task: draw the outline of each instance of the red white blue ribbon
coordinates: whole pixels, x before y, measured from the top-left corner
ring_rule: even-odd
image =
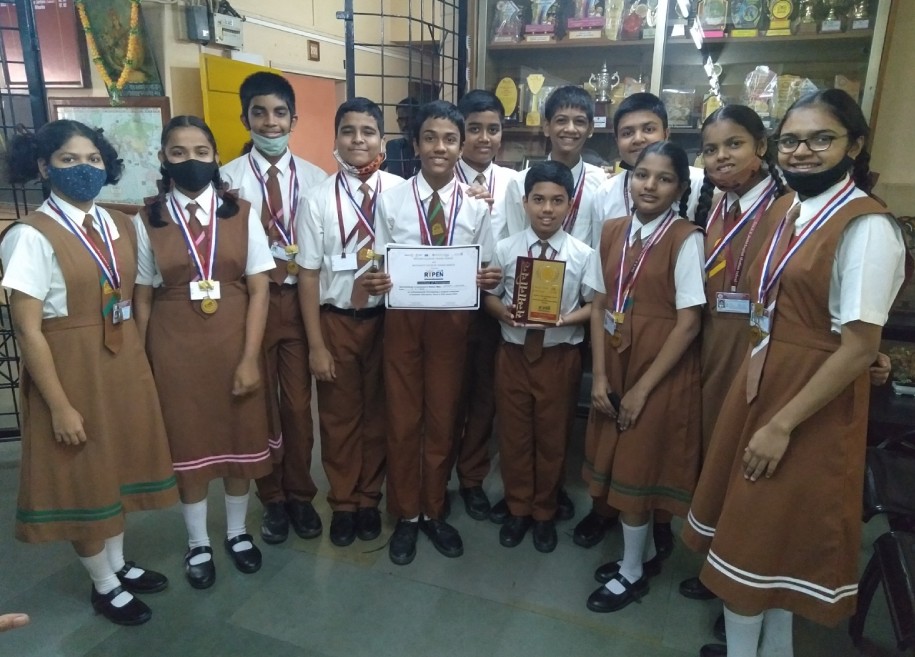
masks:
[[[652,233],[633,263],[628,274],[624,276],[626,250],[629,245],[629,232],[631,228],[631,219],[625,238],[622,242],[622,247],[615,299],[614,310],[617,314],[625,311],[631,297],[632,290],[639,276],[643,264],[648,254],[667,232],[678,215],[671,209],[666,214],[659,225]]]
[[[446,218],[446,227],[447,239],[444,245],[450,246],[453,242],[455,230],[457,223],[457,218],[463,203],[463,192],[460,186],[456,184],[453,191],[450,211]],[[429,246],[433,245],[432,236],[428,224],[428,213],[420,198],[417,181],[419,176],[415,176],[412,181],[412,185],[414,198],[419,220],[422,243]]]
[[[113,246],[113,240],[107,222],[103,220],[97,207],[95,207],[95,215],[101,228],[100,232],[109,258],[107,259],[88,236],[83,228],[73,221],[53,199],[49,198],[48,203],[51,208],[64,222],[69,229],[85,247],[101,270],[104,277],[113,290],[119,290],[121,286],[121,281],[115,252]]]
[[[285,247],[295,245],[295,221],[299,200],[300,185],[298,181],[294,157],[290,154],[289,165],[290,173],[289,188],[288,192],[290,201],[290,216],[288,222],[288,228],[283,224],[284,211],[283,207],[275,209],[270,206],[265,176],[260,171],[250,151],[248,157],[249,164],[261,187],[263,203],[267,208],[271,218],[271,223],[277,230]]]
[[[215,216],[216,197],[214,192],[211,200],[209,228],[209,249],[206,259],[199,250],[189,229],[188,220],[183,210],[176,201],[173,193],[168,196],[173,216],[177,219],[177,223],[188,246],[188,250],[190,254],[201,280],[214,280],[213,275],[217,242],[217,227],[218,223]]]

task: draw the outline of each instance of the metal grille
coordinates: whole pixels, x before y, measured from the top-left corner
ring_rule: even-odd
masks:
[[[28,0],[0,0],[0,8],[14,6],[18,25],[0,26],[0,123],[0,150],[5,153],[7,144],[17,130],[23,128],[34,129],[47,122],[46,102],[33,4]],[[16,440],[20,434],[20,419],[18,398],[19,378],[19,354],[10,317],[8,294],[4,288],[0,302],[0,441]],[[0,221],[4,226],[42,203],[43,195],[40,185],[16,186],[9,184],[4,165],[0,177]],[[18,68],[26,73],[27,87],[11,85],[10,68]],[[22,59],[10,59],[8,52],[22,52]]]

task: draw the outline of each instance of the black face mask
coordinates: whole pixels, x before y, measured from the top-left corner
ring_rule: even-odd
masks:
[[[174,163],[166,161],[161,165],[178,187],[189,192],[198,192],[212,182],[219,166],[215,161],[207,162],[194,159],[190,159],[179,163]]]
[[[800,173],[783,170],[783,174],[788,186],[802,197],[809,198],[819,195],[840,181],[850,170],[855,162],[847,154],[837,165],[829,169],[813,173]]]
[[[622,160],[621,160],[619,164],[620,168],[627,171],[632,171],[635,167],[632,165]]]

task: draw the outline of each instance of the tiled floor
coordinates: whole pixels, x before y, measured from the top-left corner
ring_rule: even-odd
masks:
[[[0,444],[0,594],[0,610],[29,612],[32,625],[0,636],[0,655],[22,657],[162,657],[166,656],[313,657],[579,656],[676,657],[698,654],[699,646],[713,640],[709,629],[720,609],[716,602],[691,602],[677,594],[677,583],[696,572],[700,559],[678,546],[642,602],[610,615],[593,614],[583,604],[595,586],[593,568],[619,554],[622,539],[617,529],[600,547],[585,551],[570,541],[575,520],[560,525],[560,546],[549,556],[536,552],[529,539],[513,550],[498,545],[498,526],[469,519],[454,492],[452,521],[463,534],[466,555],[453,561],[440,556],[422,536],[415,563],[401,568],[389,562],[385,546],[391,524],[377,541],[336,549],[326,536],[330,512],[323,495],[315,502],[325,522],[325,535],[309,542],[293,537],[281,546],[263,546],[264,566],[255,576],[235,572],[224,553],[216,550],[217,582],[209,591],[192,590],[183,580],[181,563],[185,534],[179,509],[132,515],[126,532],[128,557],[170,575],[171,585],[165,592],[145,598],[155,611],[152,621],[138,628],[120,628],[91,613],[88,578],[67,544],[23,545],[12,538],[18,471],[19,444]],[[878,593],[866,631],[869,638],[862,654],[852,648],[844,625],[830,630],[797,619],[795,626],[796,656],[849,657],[860,654],[884,657],[897,655],[882,593]],[[224,523],[220,485],[213,484],[210,505],[210,535],[218,547]],[[587,499],[575,462],[569,465],[569,488],[581,518]],[[257,533],[260,504],[252,497],[248,530]],[[499,478],[492,475],[485,486],[493,499],[500,494]],[[865,542],[883,531],[878,518],[867,528]],[[581,454],[581,425],[571,453]],[[323,491],[327,486],[318,465],[313,469]]]

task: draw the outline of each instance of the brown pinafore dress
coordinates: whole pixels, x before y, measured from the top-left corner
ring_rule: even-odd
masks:
[[[746,403],[747,357],[737,373],[717,423],[682,538],[692,549],[709,551],[701,576],[702,581],[723,600],[748,608],[788,610],[820,623],[833,625],[854,612],[857,589],[863,479],[870,378],[866,370],[840,394],[793,431],[789,445],[773,477],[752,482],[744,478],[743,453],[752,436],[799,392],[840,344],[840,336],[832,333],[828,303],[831,273],[839,240],[851,220],[866,214],[885,214],[887,209],[870,197],[850,200],[811,236],[786,266],[780,282],[770,341],[756,399]],[[769,211],[783,218],[794,200],[792,195],[780,198]],[[761,267],[759,262],[752,269],[751,285],[758,285]]]
[[[232,396],[234,376],[244,348],[248,295],[244,278],[247,259],[249,203],[239,199],[239,211],[230,218],[213,218],[219,222],[214,279],[220,281],[221,293],[216,313],[208,315],[201,310],[199,301],[190,301],[189,284],[196,279],[197,273],[180,228],[163,209],[164,226],[151,226],[146,210],[141,213],[163,284],[155,289],[147,333],[147,347],[160,397],[179,486],[205,482],[222,477],[253,479],[268,474],[272,468],[268,442],[267,403],[264,386],[243,397]],[[261,362],[262,381],[265,371]]]
[[[71,405],[82,415],[87,441],[81,445],[63,445],[55,441],[50,410],[24,363],[21,371],[20,394],[22,413],[22,459],[15,537],[26,542],[104,540],[124,531],[124,512],[166,507],[177,502],[177,491],[155,385],[134,321],[122,322],[123,344],[116,355],[104,347],[100,269],[87,250],[67,228],[43,213],[32,213],[18,222],[36,228],[50,243],[66,284],[68,316],[43,320],[42,331],[50,349],[56,373]],[[125,215],[116,211],[108,211],[120,235],[113,243],[122,281],[122,298],[131,299],[137,270],[137,245],[135,227]]]
[[[622,433],[618,432],[615,420],[592,409],[587,425],[583,474],[592,497],[606,500],[609,505],[622,511],[635,513],[657,509],[680,515],[686,515],[698,475],[700,454],[701,431],[699,350],[695,341],[669,373],[650,394],[640,415],[632,427]],[[679,218],[655,245],[645,260],[632,293],[632,305],[622,330],[631,330],[631,344],[621,352],[611,344],[609,334],[603,330],[607,375],[610,388],[622,397],[645,374],[676,324],[674,271],[681,244],[699,227]],[[605,222],[602,232],[600,249],[609,306],[617,287],[622,245],[628,237],[630,219],[624,218]]]

